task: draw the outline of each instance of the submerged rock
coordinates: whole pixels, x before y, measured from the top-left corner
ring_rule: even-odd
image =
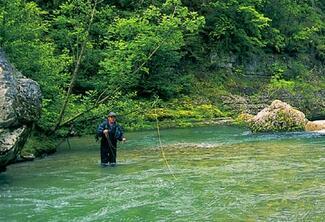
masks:
[[[274,100],[271,105],[265,108],[261,111],[249,121],[249,126],[253,132],[266,132],[289,131],[297,131],[304,130],[305,126],[308,121],[305,116],[302,112],[292,107],[288,104],[279,100]]]
[[[0,129],[0,171],[6,168],[5,166],[14,161],[20,154],[20,152],[24,145],[29,135],[33,123],[40,117],[41,103],[41,93],[39,85],[34,81],[25,77],[14,68],[7,60],[4,53],[0,49]]]

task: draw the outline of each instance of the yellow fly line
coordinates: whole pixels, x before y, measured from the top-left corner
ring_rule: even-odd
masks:
[[[156,104],[158,100],[158,97],[157,97],[153,104],[155,115],[156,123],[157,135],[159,144],[158,145],[161,152],[162,157],[166,166],[170,172],[174,179],[177,179],[174,173],[171,168],[169,163],[166,157],[162,144],[160,132],[158,116],[157,113]]]

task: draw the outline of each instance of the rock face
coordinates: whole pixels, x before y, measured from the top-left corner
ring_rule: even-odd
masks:
[[[37,120],[40,116],[41,104],[41,93],[39,85],[34,81],[25,77],[11,66],[7,60],[3,51],[0,50],[0,171],[6,168],[4,167],[16,159],[25,143],[30,132],[33,122]]]
[[[225,109],[230,112],[235,113],[245,113],[254,115],[258,113],[261,109],[265,108],[270,102],[267,98],[258,98],[258,101],[254,100],[248,96],[231,95],[221,96],[222,101],[220,101],[223,105],[224,109]]]
[[[249,121],[249,126],[253,132],[262,132],[285,131],[294,131],[303,130],[308,120],[305,118],[305,114],[290,106],[290,105],[279,100],[274,100],[271,105],[265,108],[261,111]]]

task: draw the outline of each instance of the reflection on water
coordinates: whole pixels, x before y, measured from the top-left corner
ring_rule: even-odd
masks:
[[[222,126],[224,127],[209,127],[162,130],[162,139],[167,160],[171,167],[171,172],[167,168],[157,145],[156,133],[152,131],[135,132],[127,134],[128,142],[119,146],[118,157],[119,166],[114,168],[102,168],[98,166],[99,156],[99,148],[92,137],[71,139],[72,147],[71,151],[64,144],[55,155],[42,159],[10,166],[7,172],[0,174],[0,221],[177,221],[324,221],[325,203],[325,136],[308,133],[250,134],[246,129]],[[175,175],[175,180],[171,173]]]

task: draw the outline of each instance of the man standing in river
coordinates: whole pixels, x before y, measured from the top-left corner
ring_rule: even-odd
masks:
[[[105,167],[106,166],[115,166],[116,164],[117,146],[117,140],[121,141],[125,141],[126,140],[124,136],[123,137],[123,132],[121,126],[117,124],[116,119],[116,115],[114,112],[110,112],[107,119],[102,122],[99,126],[97,130],[97,135],[102,138],[101,139],[100,151],[101,159],[101,165]]]

